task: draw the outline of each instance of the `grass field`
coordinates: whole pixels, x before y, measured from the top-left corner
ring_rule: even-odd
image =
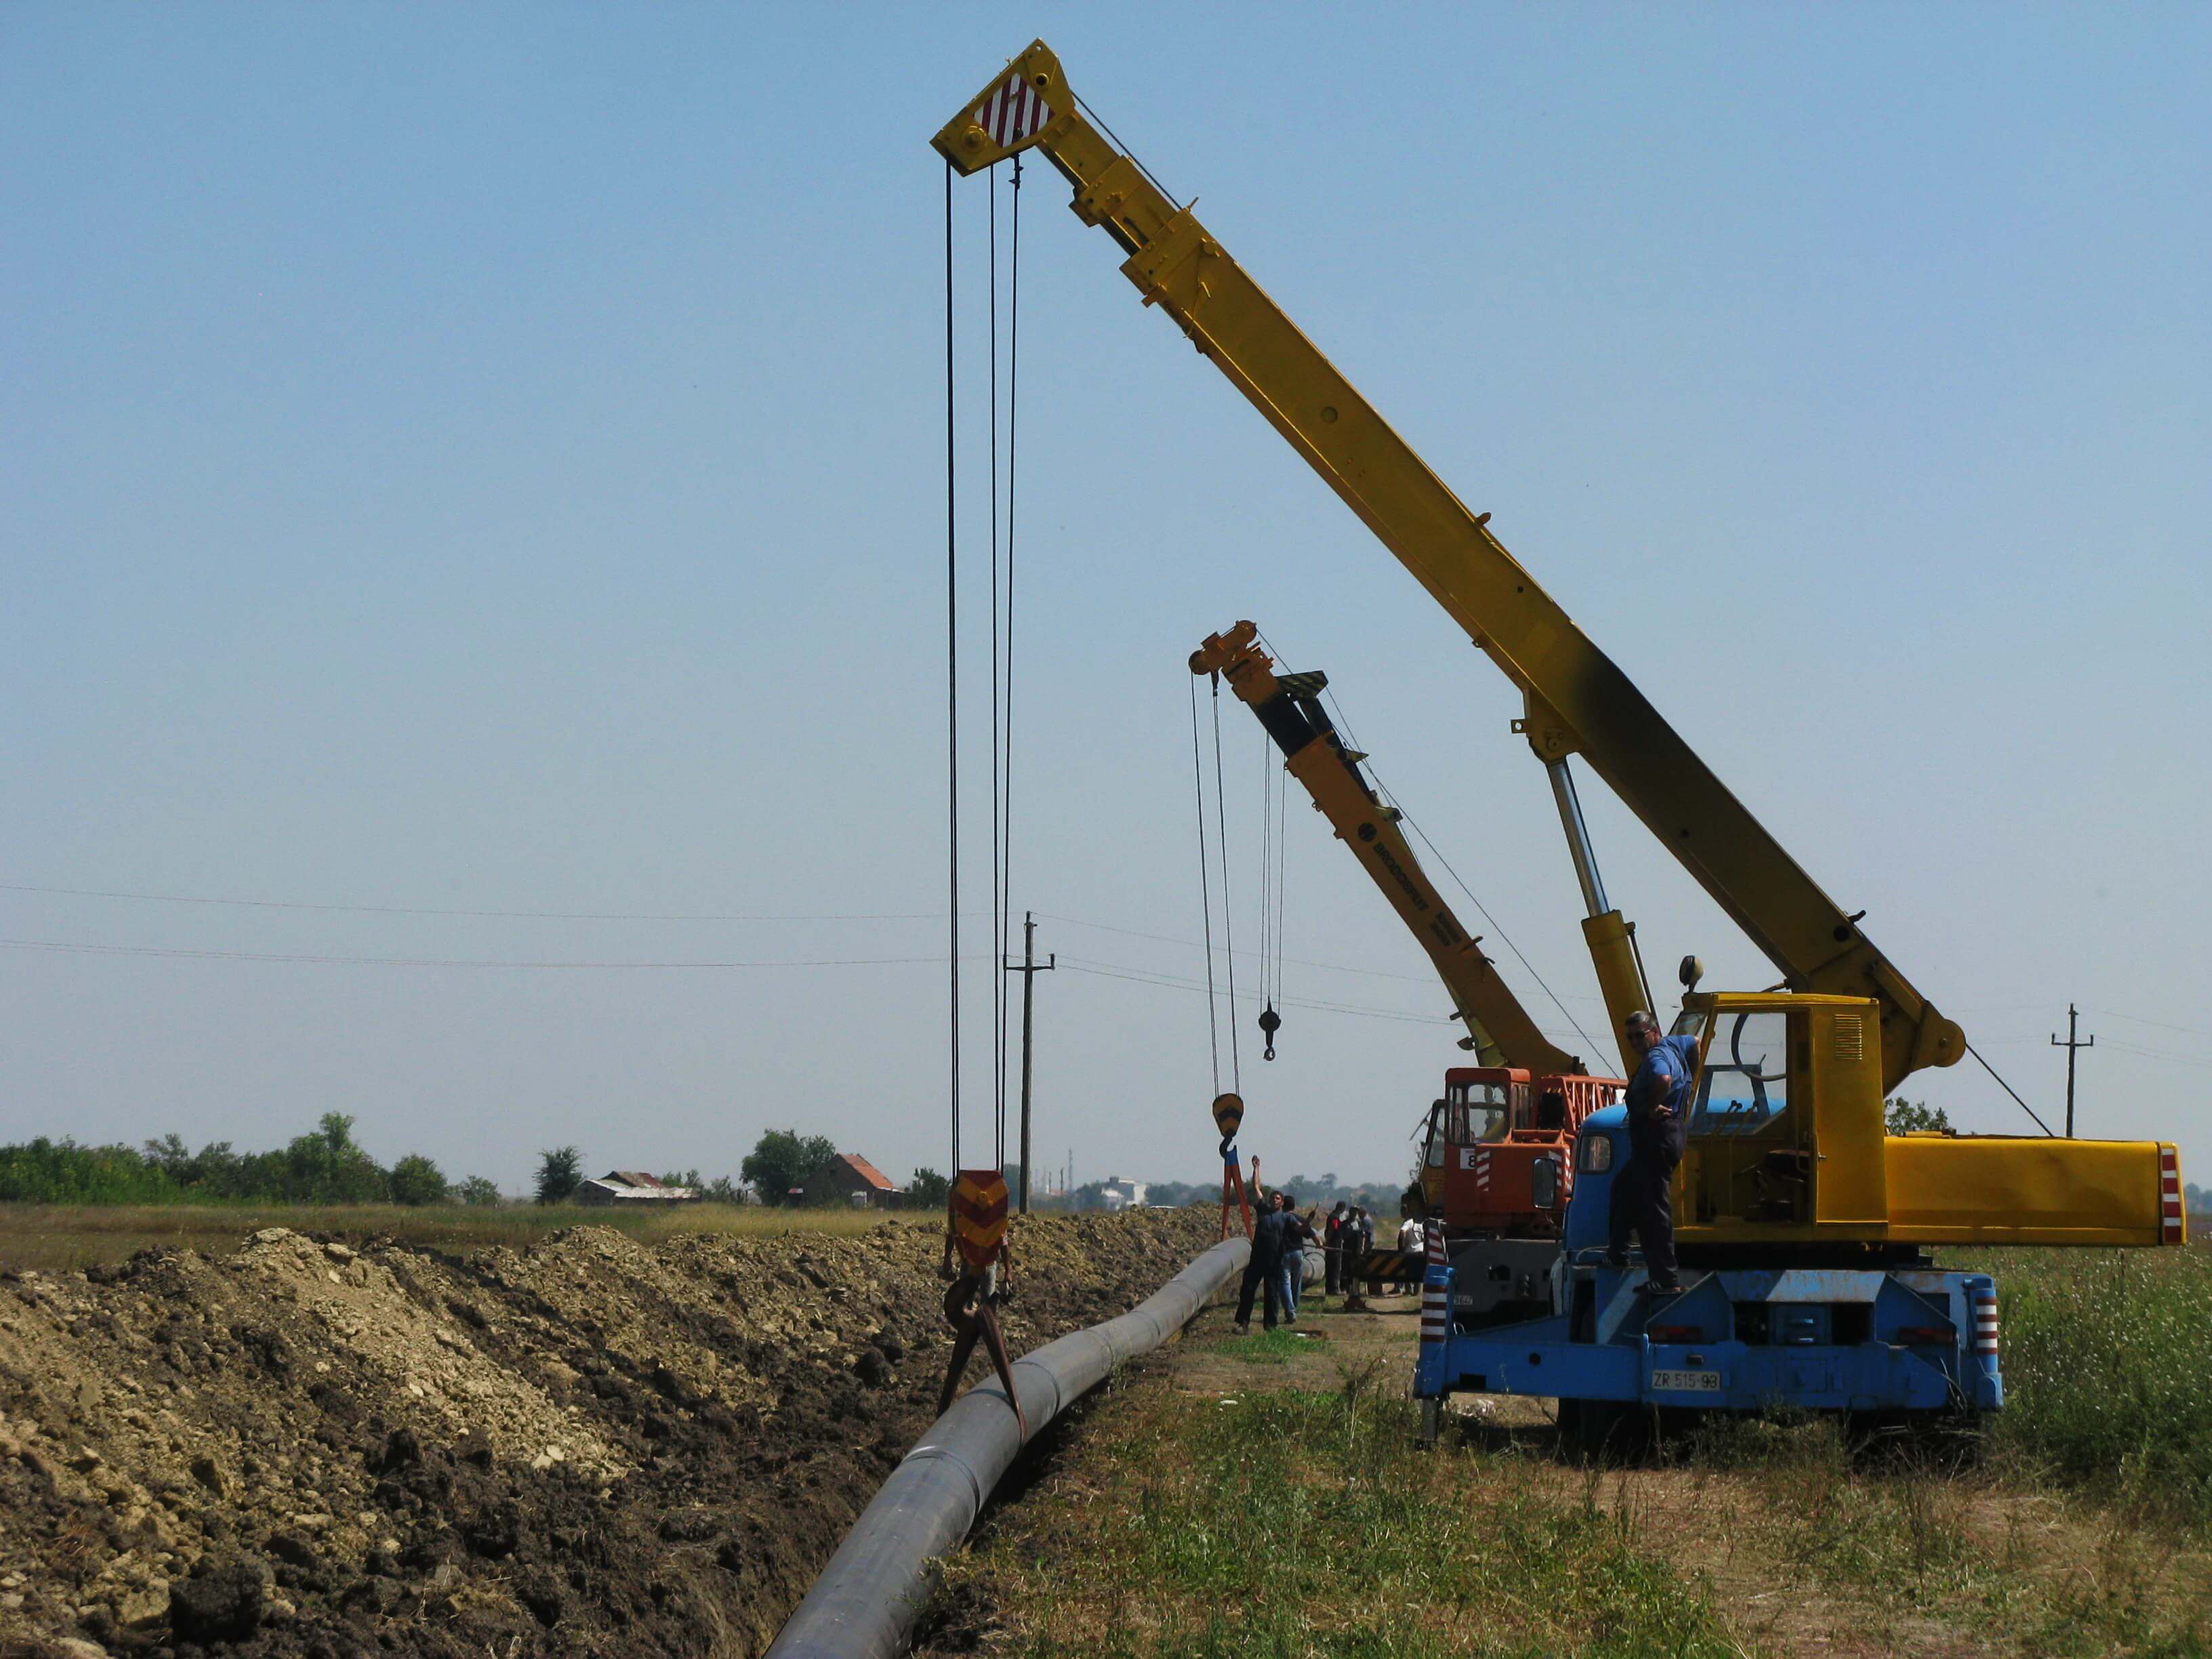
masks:
[[[1264,1385],[1219,1398],[1196,1397],[1152,1381],[1128,1389],[1093,1419],[1059,1486],[949,1574],[939,1603],[957,1620],[964,1593],[986,1607],[984,1651],[1052,1659],[1138,1659],[1139,1656],[1301,1659],[1310,1655],[1427,1659],[1461,1655],[1674,1656],[1707,1659],[1741,1654],[1718,1613],[1709,1574],[1670,1562],[1665,1540],[1647,1537],[1579,1491],[1522,1480],[1470,1484],[1458,1457],[1421,1451],[1412,1401],[1355,1381],[1331,1394]],[[1246,1364],[1284,1358],[1249,1340],[1220,1352]],[[957,1635],[932,1653],[962,1650]]]
[[[630,1237],[650,1240],[691,1231],[755,1236],[797,1231],[857,1234],[893,1220],[902,1224],[940,1225],[939,1213],[695,1205],[649,1212],[575,1206],[64,1206],[0,1204],[0,1268],[65,1271],[120,1261],[142,1248],[166,1245],[221,1253],[234,1249],[252,1232],[269,1226],[370,1237],[385,1235],[411,1243],[453,1249],[501,1245],[520,1248],[564,1227],[585,1224],[616,1227]]]
[[[1041,1659],[1159,1659],[1184,1655],[1793,1655],[2212,1657],[2212,1240],[2185,1250],[1958,1252],[1945,1263],[1992,1271],[2001,1285],[2008,1409],[1991,1422],[1981,1462],[1960,1463],[1954,1444],[1852,1447],[1832,1419],[1711,1419],[1631,1468],[1577,1470],[1557,1458],[1546,1401],[1468,1400],[1441,1449],[1419,1452],[1407,1386],[1414,1320],[1346,1316],[1322,1306],[1291,1330],[1235,1337],[1218,1308],[1082,1419],[1024,1502],[1003,1510],[969,1554],[949,1564],[922,1651]]]
[[[2131,1509],[2167,1513],[2212,1532],[2212,1239],[2200,1234],[2188,1249],[2079,1251],[2018,1249],[1975,1253],[1970,1260],[1996,1278],[2000,1293],[2002,1358],[2008,1404],[1992,1425],[1991,1451],[2025,1478],[2057,1479]]]

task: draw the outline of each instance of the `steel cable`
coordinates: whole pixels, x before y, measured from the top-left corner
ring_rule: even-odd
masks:
[[[945,173],[945,195],[946,582],[948,720],[948,815],[950,1108],[952,1170],[956,1176],[960,1169],[961,1085],[962,1057],[959,956],[959,846],[957,580],[957,429],[955,392],[953,167],[948,159]]]

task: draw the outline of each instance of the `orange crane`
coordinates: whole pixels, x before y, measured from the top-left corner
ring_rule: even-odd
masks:
[[[1431,961],[1468,1031],[1459,1041],[1480,1063],[1449,1068],[1425,1124],[1419,1182],[1430,1219],[1441,1221],[1460,1290],[1457,1311],[1462,1324],[1521,1318],[1541,1304],[1545,1271],[1556,1254],[1562,1213],[1571,1191],[1574,1137],[1585,1116],[1618,1101],[1626,1085],[1620,1078],[1590,1075],[1583,1060],[1547,1037],[1425,872],[1400,826],[1401,813],[1382,799],[1360,768],[1366,757],[1346,747],[1320,699],[1327,678],[1318,672],[1278,675],[1249,620],[1207,638],[1188,659],[1194,675],[1217,676],[1253,711],[1299,783]],[[1356,1278],[1370,1280],[1418,1277],[1420,1263],[1411,1270],[1363,1265]]]

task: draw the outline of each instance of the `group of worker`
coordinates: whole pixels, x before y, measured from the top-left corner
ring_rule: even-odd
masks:
[[[1650,1294],[1668,1296],[1681,1290],[1674,1248],[1670,1186],[1686,1146],[1689,1117],[1688,1091],[1698,1061],[1695,1037],[1667,1036],[1651,1014],[1638,1011],[1626,1021],[1626,1034],[1641,1057],[1625,1097],[1632,1156],[1614,1178],[1610,1211],[1609,1265],[1625,1268],[1631,1235],[1641,1238]],[[1256,1299],[1263,1304],[1263,1328],[1296,1323],[1308,1246],[1324,1249],[1326,1293],[1356,1295],[1359,1271],[1373,1245],[1375,1225],[1370,1211],[1340,1201],[1316,1231],[1318,1208],[1302,1215],[1293,1194],[1279,1189],[1263,1199],[1239,1293],[1235,1328],[1246,1333]],[[1418,1286],[1423,1254],[1423,1223],[1410,1209],[1401,1225],[1398,1243],[1408,1263],[1401,1290]]]
[[[1253,1230],[1251,1251],[1240,1286],[1236,1325],[1240,1334],[1247,1330],[1255,1301],[1262,1304],[1263,1328],[1272,1330],[1279,1323],[1295,1324],[1304,1280],[1306,1251],[1310,1248],[1323,1251],[1325,1293],[1356,1295],[1360,1267],[1373,1247],[1376,1223],[1368,1209],[1340,1200],[1324,1219],[1316,1206],[1302,1214],[1294,1194],[1279,1190],[1264,1197]],[[1421,1247],[1421,1221],[1410,1214],[1400,1224],[1398,1246],[1417,1262]],[[1418,1265],[1395,1284],[1398,1290],[1409,1292],[1419,1287]]]

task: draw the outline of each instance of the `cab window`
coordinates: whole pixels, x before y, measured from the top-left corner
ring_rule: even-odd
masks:
[[[1423,1162],[1425,1168],[1440,1169],[1444,1166],[1447,1139],[1445,1124],[1449,1108],[1446,1101],[1434,1101],[1427,1123]]]
[[[1503,1139],[1510,1128],[1510,1099],[1506,1085],[1494,1083],[1462,1083],[1450,1085],[1448,1096],[1449,1113],[1449,1139],[1455,1145],[1469,1145]]]
[[[1612,1167],[1614,1145],[1610,1136],[1600,1132],[1583,1134],[1578,1140],[1577,1167],[1581,1173],[1592,1175],[1603,1173]]]
[[[1788,1109],[1789,1015],[1778,1010],[1722,1013],[1713,1023],[1704,1046],[1703,1060],[1693,1109],[1692,1133],[1716,1134],[1745,1132],[1768,1122]]]

